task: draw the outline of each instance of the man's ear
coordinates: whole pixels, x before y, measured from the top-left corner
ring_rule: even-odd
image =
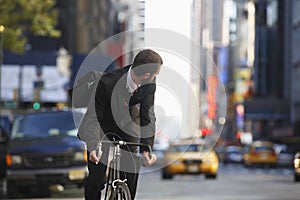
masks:
[[[146,73],[144,76],[144,79],[148,79],[152,76],[151,75],[150,73]]]

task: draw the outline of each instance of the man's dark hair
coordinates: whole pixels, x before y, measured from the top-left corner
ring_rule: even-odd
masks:
[[[132,66],[132,68],[135,74],[138,76],[148,73],[152,74],[151,75],[158,71],[158,69],[163,63],[162,59],[160,55],[154,51],[149,49],[147,49],[140,51],[135,57]]]

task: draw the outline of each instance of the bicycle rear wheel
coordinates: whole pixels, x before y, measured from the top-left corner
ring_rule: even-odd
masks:
[[[116,189],[112,192],[110,197],[109,200],[131,200],[130,190],[129,189],[127,185],[123,182],[120,182],[116,184]]]

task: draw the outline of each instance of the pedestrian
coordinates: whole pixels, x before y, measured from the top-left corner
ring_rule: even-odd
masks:
[[[95,93],[95,97],[89,105],[87,113],[91,113],[95,112],[96,117],[84,121],[90,121],[90,125],[87,130],[79,132],[79,137],[86,142],[88,153],[88,167],[89,173],[85,187],[85,200],[99,200],[101,197],[101,190],[105,188],[107,167],[109,152],[109,145],[100,142],[104,139],[113,140],[123,140],[129,142],[139,142],[147,144],[152,148],[154,143],[155,125],[154,99],[156,88],[156,77],[159,73],[163,62],[161,56],[153,50],[147,49],[143,49],[135,56],[132,64],[116,70],[104,74],[99,81]],[[146,166],[152,165],[156,160],[156,156],[150,156],[148,147],[132,147],[122,146],[121,169],[121,173],[122,177],[127,179],[127,183],[133,200],[135,197],[140,167],[139,162],[135,161],[137,153],[141,153]],[[94,122],[98,121],[98,126]],[[94,131],[92,127],[95,126]]]

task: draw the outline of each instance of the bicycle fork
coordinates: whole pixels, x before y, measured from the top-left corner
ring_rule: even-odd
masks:
[[[116,186],[116,183],[120,182],[124,182],[124,184],[127,180],[128,179],[121,180],[120,173],[121,163],[120,158],[121,160],[121,154],[120,145],[116,145],[116,147],[114,149],[115,152],[114,153],[116,162],[114,162],[114,166],[113,166],[115,170],[113,170],[115,174],[114,173],[113,179],[114,177],[112,184],[112,186],[115,190]]]
[[[114,191],[116,189],[117,185],[117,183],[121,182],[126,183],[127,179],[121,180],[120,171],[120,165],[121,154],[120,145],[118,144],[112,149],[114,150],[113,155],[113,157],[110,164],[110,167],[108,175],[108,184],[106,188],[105,197],[105,199],[108,199],[106,198],[112,194],[107,195],[110,187],[110,192]]]

